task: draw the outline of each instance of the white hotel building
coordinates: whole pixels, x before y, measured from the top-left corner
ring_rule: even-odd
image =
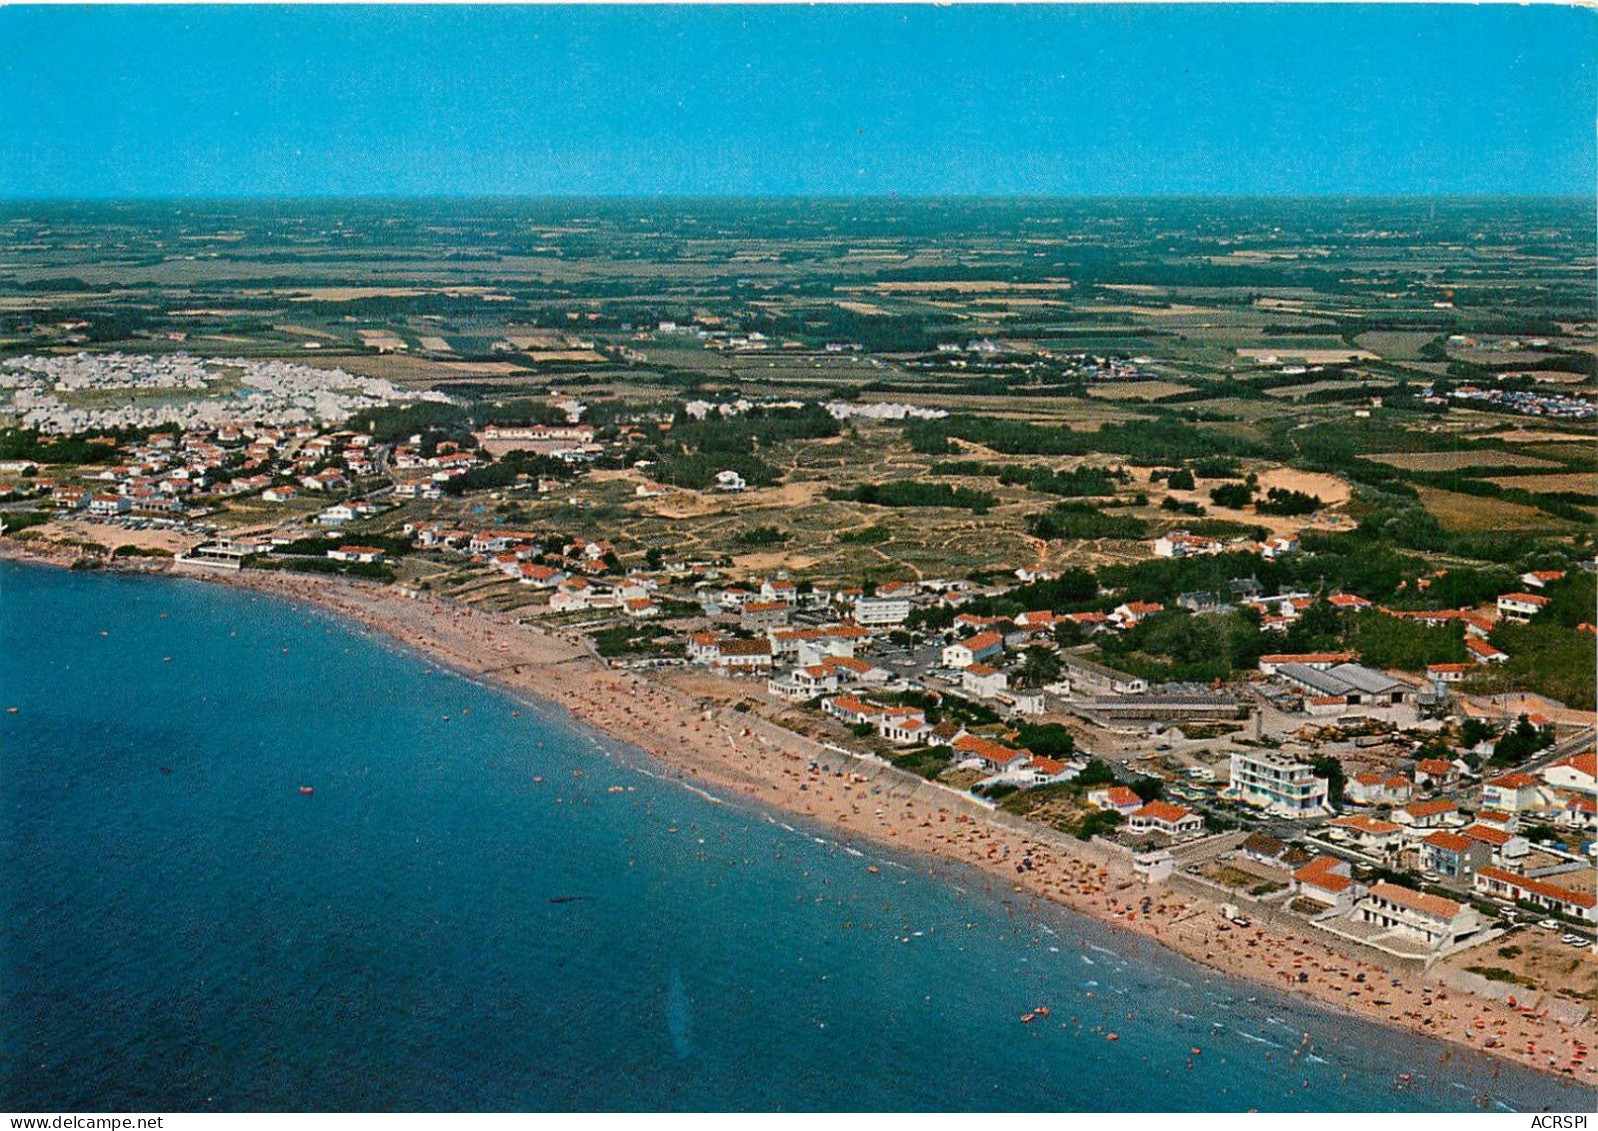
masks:
[[[1290,816],[1306,816],[1329,811],[1327,780],[1315,776],[1312,767],[1277,751],[1234,751],[1231,757],[1229,793],[1242,801]]]

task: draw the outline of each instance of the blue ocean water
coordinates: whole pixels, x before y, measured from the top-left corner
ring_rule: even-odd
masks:
[[[977,873],[841,844],[826,830],[745,804],[717,803],[645,755],[450,673],[321,612],[203,583],[0,565],[0,700],[18,713],[0,715],[0,842],[4,871],[0,1107],[13,1110],[994,1109],[1111,1110],[1444,1110],[1593,1106],[1557,1081],[1306,1006],[1204,969],[1104,925],[1017,896]],[[1043,1003],[1053,1016],[1024,1026],[1017,1016]]]

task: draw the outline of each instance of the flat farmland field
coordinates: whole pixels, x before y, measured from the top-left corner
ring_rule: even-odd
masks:
[[[1547,529],[1561,524],[1535,508],[1498,499],[1469,495],[1428,487],[1416,487],[1418,494],[1427,511],[1431,512],[1446,529],[1464,532]]]
[[[1456,451],[1371,454],[1365,458],[1402,470],[1429,472],[1454,471],[1470,467],[1516,467],[1535,468],[1556,466],[1549,461],[1520,453],[1491,450],[1463,450]]]
[[[1390,360],[1418,360],[1420,356],[1419,350],[1437,335],[1428,332],[1392,331],[1372,331],[1359,335],[1355,340],[1357,345]]]
[[[1148,400],[1191,391],[1192,387],[1171,382],[1156,381],[1133,381],[1096,385],[1091,388],[1090,394],[1095,397],[1108,400]]]
[[[1598,469],[1585,472],[1571,472],[1497,477],[1489,481],[1505,487],[1519,488],[1533,492],[1574,492],[1585,493],[1598,502]]]

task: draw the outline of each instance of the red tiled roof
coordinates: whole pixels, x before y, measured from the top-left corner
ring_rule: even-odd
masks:
[[[1501,847],[1513,838],[1513,834],[1506,830],[1487,825],[1477,823],[1468,826],[1461,831],[1461,836],[1497,847]]]
[[[1337,818],[1329,823],[1334,827],[1345,828],[1372,835],[1390,835],[1401,831],[1401,826],[1394,823],[1363,815],[1353,815]]]
[[[1124,808],[1135,805],[1141,807],[1143,803],[1141,798],[1129,787],[1120,785],[1110,787],[1104,791],[1106,799],[1113,808]]]
[[[1028,758],[1032,756],[1030,751],[1013,749],[976,735],[966,735],[956,740],[953,746],[956,750],[974,755],[1001,765],[1009,764],[1019,758]]]
[[[1520,789],[1539,785],[1539,779],[1532,774],[1521,772],[1514,772],[1490,779],[1486,783],[1487,785],[1507,789]]]
[[[1449,920],[1458,915],[1462,905],[1446,898],[1427,894],[1383,881],[1372,886],[1371,895],[1439,919]]]
[[[1598,751],[1587,751],[1555,763],[1556,766],[1569,767],[1589,776],[1598,776]]]
[[[1437,800],[1416,803],[1405,807],[1403,811],[1414,817],[1427,817],[1457,811],[1457,804],[1444,800]]]
[[[1192,815],[1192,810],[1182,806],[1162,801],[1151,801],[1130,815],[1134,818],[1143,818],[1173,825]]]
[[[1338,858],[1326,855],[1317,857],[1297,870],[1293,874],[1295,880],[1331,892],[1340,892],[1346,890],[1353,882],[1351,878],[1333,870],[1343,863]]]
[[[1425,843],[1450,852],[1458,853],[1468,850],[1472,843],[1471,839],[1462,835],[1440,830],[1425,838]]]
[[[1598,907],[1598,894],[1565,888],[1543,880],[1522,876],[1493,867],[1483,867],[1478,871],[1478,875],[1517,887],[1522,890],[1585,908]]]

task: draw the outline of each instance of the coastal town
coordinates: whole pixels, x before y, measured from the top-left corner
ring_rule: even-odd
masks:
[[[320,605],[483,682],[552,702],[682,777],[820,822],[844,838],[979,867],[996,883],[1115,924],[1218,970],[1586,1084],[1598,980],[1598,796],[1594,760],[1598,596],[1592,517],[1593,323],[1527,318],[1539,333],[1445,332],[1461,318],[1438,290],[1383,291],[1359,317],[1374,325],[1397,303],[1404,325],[1295,346],[1271,319],[1318,318],[1247,291],[1227,344],[1177,345],[1153,332],[1109,335],[1084,347],[1036,314],[1038,295],[1147,328],[1179,317],[1128,282],[1079,291],[1049,281],[946,289],[935,279],[837,285],[843,306],[619,302],[532,306],[488,287],[389,296],[366,291],[255,294],[277,320],[216,329],[216,307],[176,295],[167,321],[127,328],[51,312],[14,320],[0,362],[0,553],[72,569],[171,574]],[[1197,286],[1169,289],[1160,301],[1219,302]]]
[[[1516,574],[1455,608],[1341,586],[1290,584],[1277,566],[1311,562],[1339,518],[1323,511],[1265,538],[1200,536],[1178,527],[1143,542],[1143,558],[1220,582],[1150,600],[1145,579],[1117,585],[1115,572],[1019,565],[1006,575],[860,581],[742,568],[726,556],[681,558],[660,547],[618,546],[614,525],[516,526],[471,503],[568,494],[618,460],[638,428],[673,426],[651,414],[584,424],[585,405],[570,399],[549,404],[550,423],[485,426],[458,442],[415,434],[391,441],[329,421],[246,418],[210,426],[152,427],[71,469],[32,459],[6,463],[6,497],[32,519],[23,544],[91,547],[111,532],[118,561],[220,577],[263,572],[340,575],[418,595],[450,590],[452,601],[579,647],[607,668],[764,722],[861,767],[920,779],[952,801],[1034,825],[1046,844],[1078,842],[1120,860],[1155,899],[1188,893],[1222,907],[1218,927],[1289,926],[1333,951],[1411,967],[1572,1027],[1588,1019],[1598,905],[1593,711],[1525,689],[1477,690],[1477,680],[1511,658],[1502,630],[1592,605],[1592,560]],[[1225,617],[1253,627],[1253,662],[1207,680],[1159,680],[1115,665],[1125,643],[1169,625]],[[1355,622],[1447,642],[1462,660],[1372,665],[1345,643],[1373,636]],[[751,490],[733,468],[717,469],[701,492],[655,482],[646,461],[625,476],[640,507],[669,505],[689,494],[735,507]],[[683,405],[683,425],[750,412],[802,413],[806,408],[745,403]],[[1449,588],[1447,570],[1419,570],[1396,587],[1406,598]],[[483,491],[475,474],[524,459],[538,462]],[[1549,976],[1561,952],[1584,955],[1568,975]]]

